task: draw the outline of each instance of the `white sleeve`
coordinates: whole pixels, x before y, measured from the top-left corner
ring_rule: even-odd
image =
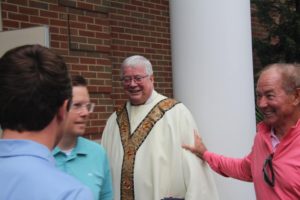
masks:
[[[188,151],[182,148],[182,165],[184,179],[187,191],[186,193],[185,200],[215,200],[219,199],[215,182],[212,173],[212,171],[206,162],[204,162],[199,158],[195,155]],[[197,130],[197,126],[190,111],[183,105],[183,111],[179,112],[181,113],[180,121],[181,121],[179,128],[181,136],[181,144],[187,144],[194,145],[194,130]]]

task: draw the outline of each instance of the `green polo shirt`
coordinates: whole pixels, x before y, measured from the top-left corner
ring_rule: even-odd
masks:
[[[113,200],[112,185],[112,181],[108,159],[105,151],[103,147],[99,144],[90,140],[86,139],[82,137],[78,137],[76,145],[69,155],[66,155],[58,146],[52,151],[53,155],[56,160],[56,166],[61,170],[67,173],[76,178],[92,190],[96,200]]]

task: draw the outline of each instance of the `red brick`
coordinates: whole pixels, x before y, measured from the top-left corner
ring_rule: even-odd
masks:
[[[50,11],[40,10],[40,16],[43,17],[53,18],[58,19],[59,17],[59,13]]]
[[[3,11],[12,12],[17,12],[18,6],[17,5],[7,4],[6,2],[2,2],[2,5],[1,6]]]
[[[30,16],[30,22],[40,24],[49,24],[49,19],[48,18],[42,17]]]
[[[11,28],[11,27],[15,28],[19,28],[20,21],[19,23],[19,21],[9,20],[3,20],[3,27]]]
[[[87,3],[79,2],[78,3],[78,8],[84,9],[87,10],[93,11],[93,5]]]
[[[23,14],[30,15],[38,15],[39,14],[39,10],[33,8],[19,7],[19,12]]]
[[[29,21],[29,17],[28,15],[17,13],[19,14],[13,13],[8,13],[8,17],[10,20],[23,21]]]
[[[82,36],[91,37],[95,37],[95,33],[93,31],[83,30],[79,30],[79,35]]]

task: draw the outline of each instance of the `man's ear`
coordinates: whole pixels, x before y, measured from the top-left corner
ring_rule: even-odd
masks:
[[[296,106],[300,104],[300,88],[296,88],[295,92],[295,96],[294,105]]]
[[[149,78],[152,82],[153,84],[154,82],[154,78],[153,74],[152,75],[151,74]]]
[[[57,115],[57,118],[59,121],[60,122],[64,120],[65,120],[66,117],[68,112],[68,108],[70,103],[70,100],[65,100],[61,107],[59,107]]]

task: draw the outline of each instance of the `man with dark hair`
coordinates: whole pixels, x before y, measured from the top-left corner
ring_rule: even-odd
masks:
[[[0,143],[0,200],[6,200],[11,199],[16,200],[20,199],[41,200],[88,200],[92,199],[91,191],[72,177],[56,169],[51,151],[61,138],[69,100],[71,96],[71,85],[66,64],[61,57],[46,48],[39,45],[25,45],[6,52],[0,60],[0,122],[3,133]]]
[[[72,101],[69,112],[67,116],[65,130],[62,139],[56,148],[54,149],[53,154],[56,160],[57,167],[63,171],[73,176],[88,187],[93,191],[95,200],[112,200],[112,187],[110,169],[108,159],[105,151],[101,145],[82,137],[85,132],[86,125],[88,121],[90,113],[93,112],[95,104],[90,101],[86,78],[80,75],[76,75],[72,77],[73,92]]]

